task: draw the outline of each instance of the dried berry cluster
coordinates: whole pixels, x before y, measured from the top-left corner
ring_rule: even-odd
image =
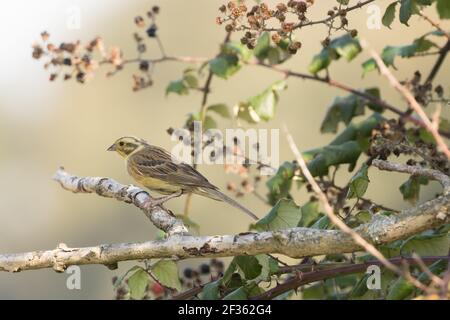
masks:
[[[148,87],[153,85],[153,82],[151,74],[151,64],[148,60],[142,59],[142,54],[146,52],[147,48],[144,38],[137,31],[133,35],[135,41],[138,54],[139,69],[142,73],[133,75],[133,91],[137,91]],[[145,30],[146,35],[150,38],[157,38],[157,34],[158,28],[156,22],[156,15],[160,13],[160,8],[157,6],[153,6],[151,10],[147,12],[146,15],[149,21],[147,21],[141,16],[136,16],[134,19],[136,26]]]
[[[57,45],[53,43],[49,42],[49,33],[45,31],[41,33],[42,43],[37,43],[33,45],[32,57],[36,59],[47,58],[43,68],[48,69],[52,68],[50,75],[50,82],[61,76],[66,81],[73,78],[80,83],[84,83],[93,76],[95,71],[102,65],[112,65],[115,69],[107,73],[108,77],[123,69],[124,65],[128,63],[137,62],[140,73],[133,75],[133,90],[136,91],[151,86],[153,83],[151,75],[151,69],[152,65],[151,60],[142,59],[142,54],[148,50],[143,37],[138,32],[134,33],[134,39],[137,45],[138,57],[134,59],[124,60],[122,50],[118,47],[110,47],[107,51],[101,38],[97,37],[91,41],[86,45],[82,45],[80,41],[72,42],[64,42]],[[146,14],[149,21],[147,24],[143,17],[137,16],[134,20],[136,25],[141,28],[145,28],[146,35],[150,38],[157,38],[157,26],[155,22],[155,17],[160,11],[159,7],[155,6]],[[158,41],[162,54],[164,55],[163,49]]]
[[[259,36],[265,31],[271,32],[271,38],[274,43],[279,44],[282,40],[288,43],[287,49],[290,54],[296,54],[303,44],[299,41],[295,41],[293,33],[296,29],[300,29],[307,25],[318,23],[322,23],[328,26],[329,30],[327,37],[321,43],[327,47],[330,41],[331,31],[344,30],[350,33],[352,37],[357,37],[357,30],[348,30],[347,10],[341,6],[331,8],[327,13],[327,17],[321,21],[315,22],[308,19],[307,14],[310,7],[314,5],[314,0],[296,1],[291,0],[284,3],[279,3],[271,9],[267,3],[261,3],[253,6],[249,9],[244,3],[244,1],[231,1],[219,8],[222,16],[216,18],[216,22],[220,25],[225,25],[226,32],[239,31],[245,31],[244,35],[241,39],[241,43],[245,45],[250,49],[255,49]],[[338,18],[340,21],[339,26],[334,23]]]
[[[449,100],[444,98],[444,90],[442,85],[437,85],[433,87],[433,83],[425,80],[422,84],[422,76],[420,72],[416,71],[413,77],[408,81],[403,82],[402,84],[409,88],[412,93],[413,93],[415,98],[419,103],[425,107],[432,102],[441,102],[447,104]]]
[[[446,174],[450,174],[450,164],[444,154],[438,151],[437,147],[433,140],[425,129],[416,127],[406,128],[403,120],[390,119],[382,122],[372,131],[371,146],[368,153],[373,158],[378,158],[383,160],[387,160],[389,156],[393,155],[397,157],[401,155],[413,156],[407,160],[407,165],[418,165],[438,170]]]
[[[48,58],[43,67],[46,69],[52,68],[50,75],[50,81],[54,80],[61,75],[65,81],[74,78],[80,83],[84,83],[102,63],[110,63],[118,67],[122,64],[122,54],[119,48],[115,47],[110,48],[109,52],[107,53],[101,38],[96,38],[83,47],[79,41],[73,42],[64,42],[57,45],[49,41],[50,35],[45,31],[41,33],[42,44],[33,44],[33,50],[32,55],[34,59]],[[97,52],[100,58],[93,58]]]
[[[287,40],[289,44],[288,49],[291,54],[295,54],[301,47],[301,42],[293,40],[292,33],[295,29],[301,27],[302,23],[308,21],[305,15],[308,8],[315,2],[312,0],[305,1],[290,1],[286,4],[282,3],[277,4],[274,9],[270,9],[266,3],[255,5],[249,10],[243,2],[239,4],[235,1],[231,1],[226,5],[222,5],[219,9],[223,17],[216,17],[216,22],[220,25],[225,24],[225,28],[227,32],[246,30],[245,35],[241,39],[241,43],[245,45],[250,49],[255,49],[257,39],[263,31],[275,31],[272,35],[272,40],[277,44],[283,40]],[[273,20],[278,21],[279,27],[275,28],[269,26]],[[296,22],[287,21],[291,16],[295,18]]]

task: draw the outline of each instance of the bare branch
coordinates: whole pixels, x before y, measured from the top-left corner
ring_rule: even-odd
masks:
[[[355,240],[352,235],[340,230],[326,230],[307,228],[294,228],[268,232],[196,237],[182,233],[187,229],[178,220],[169,215],[167,211],[160,208],[153,209],[148,213],[153,221],[166,226],[171,224],[172,235],[163,240],[151,241],[139,243],[105,244],[91,247],[77,248],[69,248],[63,244],[52,250],[10,254],[0,254],[0,271],[18,272],[24,270],[51,268],[60,271],[71,265],[102,264],[114,268],[119,261],[159,258],[167,258],[180,259],[206,257],[217,257],[277,253],[296,258],[311,256],[355,252],[366,248],[362,244],[368,243],[379,245],[406,238],[418,233],[450,222],[450,193],[444,195],[402,212],[394,216],[374,216],[371,222],[350,230],[360,235],[365,242]],[[59,170],[56,178],[64,188],[74,192],[93,193],[131,203],[141,208],[150,197],[147,193],[136,187],[122,185],[108,178],[88,177],[80,178]]]
[[[146,191],[132,185],[123,185],[110,178],[96,177],[77,177],[69,174],[61,167],[54,176],[54,180],[60,183],[64,189],[77,193],[96,193],[101,196],[116,199],[127,203],[131,203],[143,211],[146,215],[156,227],[164,231],[169,235],[189,232],[181,220],[175,218],[172,213],[160,206],[151,206],[153,199]]]
[[[398,172],[407,173],[414,176],[423,176],[437,181],[441,184],[444,189],[444,192],[447,193],[450,191],[450,177],[441,172],[437,170],[425,168],[416,165],[414,166],[390,162],[376,159],[372,161],[372,165],[376,167],[381,170]]]

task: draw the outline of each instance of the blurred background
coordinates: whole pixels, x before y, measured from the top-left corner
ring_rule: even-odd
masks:
[[[65,191],[50,178],[61,164],[71,173],[83,176],[108,176],[124,183],[132,183],[119,156],[105,150],[119,136],[136,135],[168,149],[174,144],[165,130],[170,127],[181,127],[188,112],[199,110],[201,95],[194,92],[187,96],[165,95],[165,88],[169,81],[178,79],[187,65],[176,62],[157,65],[154,75],[154,86],[136,93],[131,90],[133,73],[137,73],[137,65],[128,66],[114,77],[106,78],[105,74],[111,67],[100,68],[94,79],[83,85],[70,81],[48,81],[49,72],[43,69],[43,62],[31,59],[32,43],[40,40],[40,32],[49,31],[53,43],[81,40],[84,44],[100,35],[108,47],[117,45],[123,49],[125,57],[136,57],[135,43],[131,35],[138,29],[133,22],[135,16],[144,15],[154,4],[162,7],[158,19],[159,35],[169,55],[208,57],[215,55],[224,36],[224,28],[215,24],[218,8],[225,1],[207,0],[187,1],[51,0],[31,1],[17,0],[4,3],[0,15],[1,44],[0,80],[0,254],[54,248],[63,241],[70,247],[89,246],[104,243],[135,242],[154,239],[157,231],[141,212],[133,206],[92,195],[78,195]],[[119,270],[111,271],[103,266],[82,266],[81,290],[67,290],[66,285],[67,274],[58,274],[51,270],[26,271],[15,274],[0,272],[0,298],[7,299],[23,298],[28,299],[109,299],[113,297],[111,278],[124,273],[133,263],[119,263]],[[280,128],[284,122],[289,127],[299,146],[303,150],[327,144],[334,136],[319,134],[319,128],[328,106],[336,95],[347,94],[319,84],[290,78],[287,91],[282,92],[275,119],[259,127]],[[282,75],[248,65],[227,81],[214,78],[209,103],[226,103],[230,106],[260,92]],[[238,233],[246,231],[250,220],[240,212],[222,203],[194,196],[190,217],[199,224],[201,235]],[[369,14],[365,8],[349,14],[350,27],[358,30],[360,36],[379,52],[386,45],[408,44],[432,28],[416,16],[412,16],[410,29],[394,21],[392,29],[370,30],[366,24]],[[374,71],[363,79],[360,64],[369,57],[364,51],[352,64],[340,60],[331,65],[331,77],[356,88],[379,86],[385,99],[398,106],[404,107],[403,99]],[[397,208],[407,207],[397,188],[407,177],[400,174],[375,172],[372,168],[368,196],[381,203]],[[296,35],[303,44],[302,50],[285,65],[297,71],[305,71],[313,55],[320,51],[320,42],[327,33],[326,26],[319,25],[302,31]],[[401,80],[411,76],[415,70],[422,70],[426,75],[436,57],[397,60],[397,77]],[[226,174],[220,165],[210,166],[203,165],[198,169],[220,188],[225,189],[226,182],[235,178]],[[251,194],[239,201],[262,217],[270,209]],[[449,90],[449,58],[435,80]],[[311,17],[319,18],[325,15],[330,3],[320,2],[314,6]],[[293,159],[280,134],[280,161]],[[182,213],[185,199],[176,199],[167,204],[175,213]],[[437,186],[431,183],[421,195],[421,201],[433,196]],[[149,56],[158,57],[155,41],[148,41]],[[79,28],[72,29],[70,19],[79,12]],[[303,193],[296,195],[296,202],[301,205],[309,198]],[[375,1],[382,13],[390,1]],[[220,128],[232,126],[231,121],[221,119]],[[198,260],[182,262],[181,265],[198,264]],[[426,11],[434,17],[435,8]],[[261,186],[260,193],[265,194],[266,190]]]

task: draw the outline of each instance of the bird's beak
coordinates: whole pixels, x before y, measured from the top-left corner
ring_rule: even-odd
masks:
[[[107,150],[108,151],[116,151],[116,145],[114,144],[110,146]]]

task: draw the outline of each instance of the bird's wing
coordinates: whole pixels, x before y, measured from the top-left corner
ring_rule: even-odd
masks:
[[[139,151],[129,157],[129,164],[138,175],[150,177],[181,186],[196,187],[203,187],[217,189],[204,176],[195,169],[189,165],[184,163],[174,163],[171,156],[168,152],[161,148],[153,146],[149,146]]]

